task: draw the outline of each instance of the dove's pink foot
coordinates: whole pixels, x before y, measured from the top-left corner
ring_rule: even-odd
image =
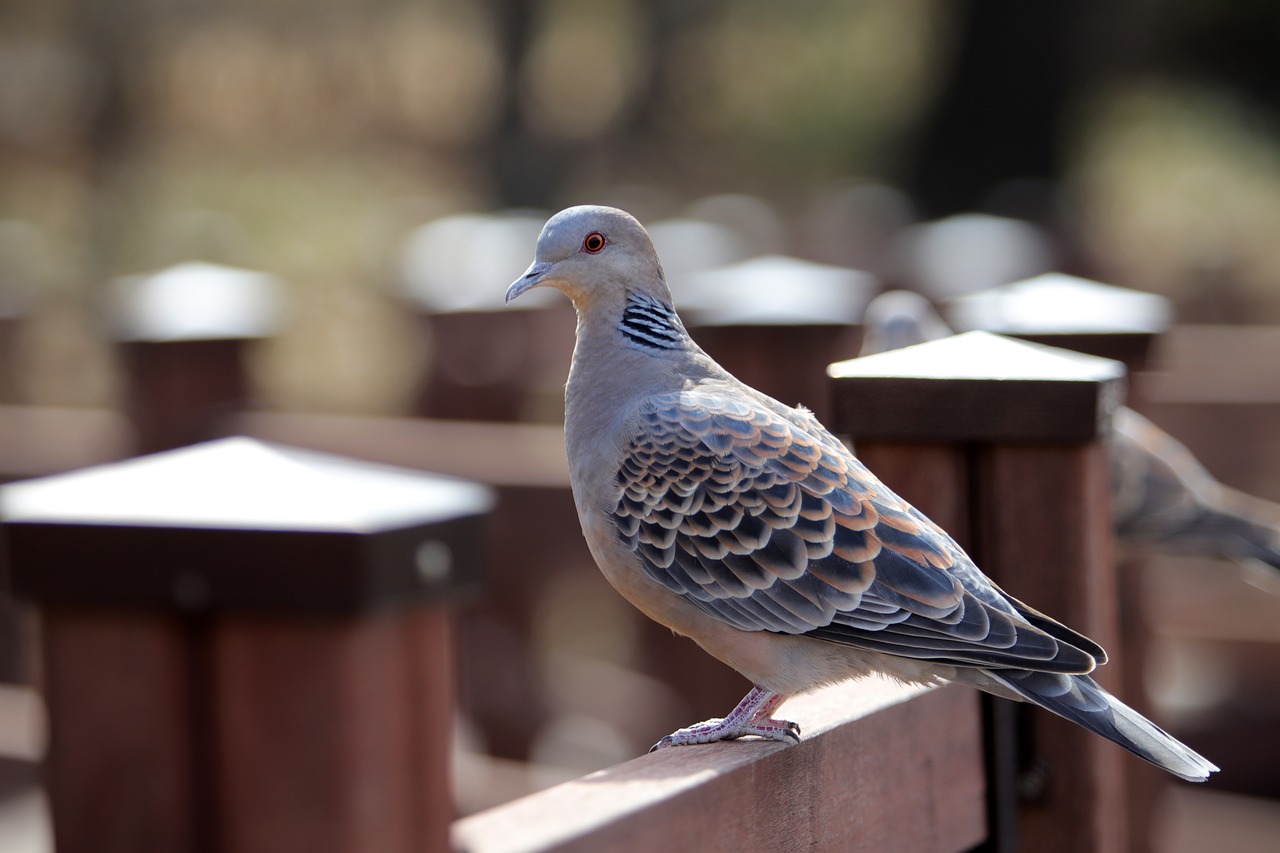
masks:
[[[754,736],[770,740],[799,742],[801,729],[795,722],[771,719],[770,715],[787,697],[759,687],[755,686],[727,717],[708,720],[676,731],[664,737],[651,748],[650,752],[666,747],[707,743],[750,736]]]

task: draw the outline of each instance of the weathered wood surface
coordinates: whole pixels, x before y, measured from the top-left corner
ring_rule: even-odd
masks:
[[[978,694],[960,686],[935,689],[904,687],[882,678],[834,686],[788,701],[778,713],[797,721],[805,732],[801,743],[790,746],[742,741],[659,751],[456,822],[453,829],[453,849],[467,853],[523,853],[609,850],[618,853],[664,850],[735,851],[882,850],[965,851],[985,838],[985,799]]]

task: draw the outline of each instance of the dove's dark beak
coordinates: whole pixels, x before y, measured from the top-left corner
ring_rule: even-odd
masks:
[[[505,303],[509,304],[517,298],[542,282],[546,274],[552,267],[552,263],[535,261],[528,269],[525,274],[511,285],[507,291],[505,298]]]

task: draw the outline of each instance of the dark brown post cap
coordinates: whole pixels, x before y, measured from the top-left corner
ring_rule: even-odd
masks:
[[[1125,367],[1119,362],[980,332],[970,332],[910,347],[839,362],[828,367],[833,392],[834,429],[858,440],[1085,442],[1100,437],[1123,398]]]
[[[351,612],[449,595],[476,583],[478,524],[493,502],[490,490],[478,484],[240,438],[229,438],[65,474],[13,484],[0,489],[0,514],[15,593],[42,603],[83,603],[189,608],[242,607],[307,612]]]

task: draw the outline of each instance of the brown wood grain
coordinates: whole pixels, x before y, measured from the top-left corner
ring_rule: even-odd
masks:
[[[1083,445],[993,446],[982,450],[979,460],[978,559],[986,571],[1009,593],[1096,640],[1111,651],[1114,661],[1095,672],[1097,680],[1113,691],[1121,692],[1118,616],[1119,595],[1116,580],[1109,510],[1109,486],[1104,448],[1098,442]],[[1126,775],[1131,758],[1122,749],[1077,726],[1045,712],[1027,708],[1021,721],[1031,729],[1033,747],[1019,759],[1044,787],[1021,808],[1019,833],[1023,849],[1041,851],[1127,851]]]
[[[247,616],[222,618],[214,629],[212,644],[221,846],[225,851],[307,851],[341,853],[363,851],[438,851],[446,848],[445,832],[451,813],[447,779],[452,710],[452,646],[447,612],[435,608],[345,621],[286,620]]]
[[[663,750],[459,821],[453,829],[453,849],[470,853],[507,853],[541,851],[749,851],[867,850],[954,851],[969,849],[985,837],[984,777],[977,693],[964,688],[910,689],[878,677],[827,688],[790,701],[779,711],[805,728],[804,740],[793,746],[742,741]]]
[[[877,441],[857,442],[855,449],[860,459],[895,492],[918,508],[950,534],[964,549],[972,551],[974,543],[972,495],[974,449],[962,443],[942,444]],[[1016,848],[1018,827],[1018,755],[1015,705],[993,697],[985,697],[983,703],[984,725],[984,756],[987,790],[988,837],[982,849],[988,851],[1008,851]]]
[[[197,813],[197,781],[193,765],[187,639],[179,621],[163,615],[69,607],[49,610],[43,614],[44,688],[52,724],[50,746],[45,762],[45,779],[52,804],[55,843],[60,853],[132,853],[141,850],[172,853],[202,850],[203,815]]]

